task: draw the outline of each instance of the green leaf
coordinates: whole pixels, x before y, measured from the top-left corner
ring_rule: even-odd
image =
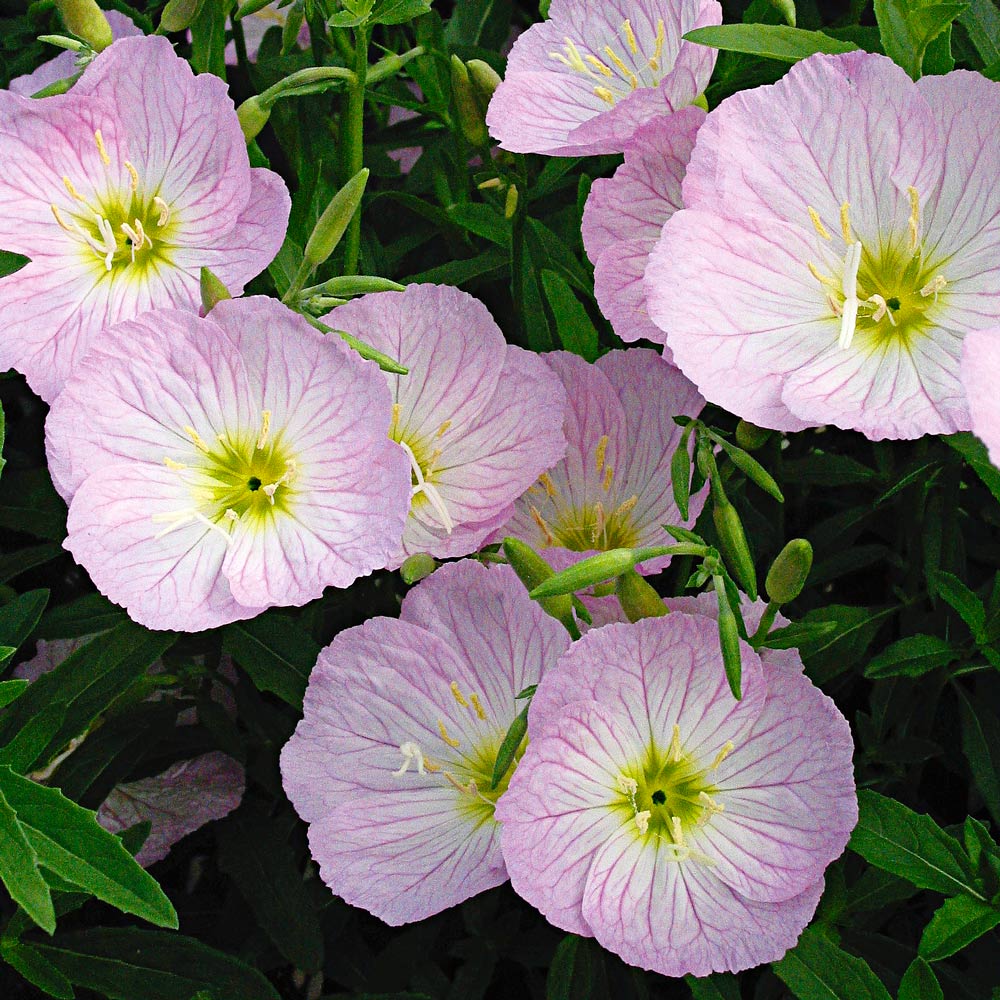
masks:
[[[1000,720],[982,698],[974,705],[963,690],[957,684],[955,688],[959,703],[962,731],[962,748],[969,763],[976,786],[995,821],[1000,825]]]
[[[259,972],[233,957],[182,935],[126,927],[122,928],[100,928],[56,936],[51,944],[35,944],[36,949],[74,984],[94,991],[113,1000],[189,1000],[201,990],[206,990],[213,1000],[279,1000],[279,994]]]
[[[968,857],[957,840],[946,833],[930,816],[917,813],[897,801],[869,790],[859,792],[859,820],[848,845],[870,864],[906,879],[918,887],[952,895],[964,892],[983,900]]]
[[[956,19],[966,30],[970,39],[986,65],[994,64],[1000,61],[1000,14],[993,0],[971,0],[967,9]]]
[[[57,924],[50,891],[39,869],[39,859],[14,811],[0,790],[0,877],[14,902],[21,906],[31,919],[50,934],[54,933]]]
[[[25,679],[14,679],[6,681],[0,682],[0,709],[5,708],[23,693],[28,687],[30,682]],[[12,647],[0,647],[3,649],[9,649]]]
[[[0,957],[10,964],[23,978],[47,994],[60,1000],[74,1000],[75,994],[71,984],[56,968],[37,952],[31,944],[12,938],[3,937],[0,941]]]
[[[0,608],[0,644],[17,648],[30,636],[38,622],[49,598],[49,591],[40,589],[27,592]]]
[[[932,581],[937,592],[961,617],[977,640],[981,637],[985,624],[986,612],[982,601],[954,574],[939,570],[932,573]]]
[[[865,677],[878,678],[893,676],[907,676],[916,677],[942,666],[948,665],[961,657],[961,651],[954,648],[946,641],[934,635],[918,634],[903,638],[893,643],[870,661],[864,671]]]
[[[593,993],[594,980],[591,955],[586,941],[573,934],[567,934],[557,947],[551,963],[546,981],[546,1000],[590,1000]]]
[[[27,570],[49,562],[65,554],[66,551],[60,543],[47,543],[41,545],[24,548],[11,553],[0,558],[0,584],[8,582]]]
[[[377,24],[400,24],[409,21],[430,11],[432,6],[429,0],[382,0],[376,6],[370,18],[370,23]]]
[[[770,631],[761,646],[772,649],[784,649],[804,647],[808,644],[816,644],[833,635],[839,629],[836,621],[819,621],[811,623],[793,623],[787,626]]]
[[[505,248],[509,248],[511,244],[511,223],[491,205],[466,203],[450,206],[446,213],[450,221],[462,229],[475,234]]]
[[[969,432],[962,432],[941,438],[954,450],[964,458],[967,463],[997,500],[1000,503],[1000,471],[990,461],[986,447],[981,441]],[[989,76],[988,72],[984,74]]]
[[[685,982],[689,988],[694,1000],[740,1000],[739,980],[734,975],[727,973],[717,973],[703,978],[697,978],[691,975],[685,976]]]
[[[709,435],[716,443],[720,445],[732,462],[746,477],[779,502],[784,502],[784,497],[777,483],[762,465],[745,451],[720,436],[708,430]]]
[[[0,791],[14,812],[41,866],[124,912],[133,914],[160,926],[177,928],[177,916],[172,904],[154,879],[136,863],[119,839],[97,824],[96,813],[85,809],[68,799],[57,789],[40,785],[15,773],[8,767],[0,767]]]
[[[226,76],[225,51],[225,32],[227,16],[232,3],[228,0],[206,0],[190,26],[191,40],[191,61],[196,73],[211,73],[225,80]]]
[[[778,962],[772,964],[772,969],[800,1000],[891,1000],[889,992],[865,961],[844,951],[814,926],[804,931],[797,945]]]
[[[598,333],[587,312],[567,283],[555,271],[543,270],[541,274],[543,288],[556,321],[556,331],[564,348],[592,363],[597,359],[599,347],[598,340]]]
[[[0,250],[0,277],[5,277],[17,272],[29,262],[30,258],[23,255],[7,251]]]
[[[918,0],[874,0],[874,8],[884,51],[914,79],[920,78],[924,58],[928,45],[960,15],[967,9],[968,3],[948,3],[922,2]]]
[[[792,63],[818,53],[835,54],[858,50],[858,46],[851,42],[838,40],[818,31],[809,31],[785,25],[741,24],[729,24],[694,29],[683,36],[685,40],[719,49],[766,57]]]
[[[303,697],[309,676],[320,652],[320,646],[304,629],[288,617],[271,613],[251,620],[228,626],[223,635],[223,649],[231,655],[247,673],[259,690],[272,692],[290,705],[301,710]]]
[[[1000,924],[1000,906],[962,894],[946,900],[933,916],[923,933],[919,946],[919,955],[927,961],[934,962],[951,956]]]
[[[892,608],[877,611],[869,608],[840,605],[832,605],[808,611],[799,622],[800,626],[833,621],[836,627],[834,631],[815,640],[808,640],[799,647],[813,681],[821,683],[845,671],[862,658],[873,641],[883,621],[898,609]]]
[[[111,603],[108,599],[99,594],[90,594],[65,604],[47,609],[40,620],[35,635],[40,638],[49,639],[76,638],[93,635],[121,625],[128,620],[126,612],[120,607]]]
[[[277,949],[297,968],[310,972],[318,971],[323,965],[323,938],[315,905],[300,872],[286,833],[255,804],[248,802],[216,826],[216,835],[219,846],[218,863],[220,868],[230,876],[255,915],[259,925],[269,936]]]
[[[2,457],[2,450],[5,443],[5,432],[6,428],[5,423],[5,415],[2,406],[0,406],[0,473],[6,464],[6,459]]]
[[[912,963],[902,978],[896,1000],[944,1000],[944,994],[931,967],[922,958],[918,957]]]

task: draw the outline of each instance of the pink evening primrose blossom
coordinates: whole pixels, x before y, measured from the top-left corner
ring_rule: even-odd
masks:
[[[681,40],[686,31],[722,22],[722,8],[715,0],[552,0],[549,20],[534,25],[517,39],[510,54],[505,79],[492,98],[487,117],[491,134],[507,151],[572,156],[620,152],[643,124],[688,105],[701,95],[709,81],[716,59],[716,50]]]
[[[725,678],[715,624],[709,615],[674,612],[665,617],[591,630],[543,678],[529,710],[529,744],[495,813],[502,824],[502,849],[514,889],[559,927],[597,940],[632,964],[673,976],[740,970],[777,959],[796,942],[821,897],[825,867],[842,853],[857,818],[850,731],[842,715],[799,669],[762,661],[745,643],[742,647],[743,701],[734,701]]]
[[[200,309],[199,270],[208,266],[235,294],[270,262],[284,238],[291,200],[281,178],[269,170],[250,168],[245,141],[224,83],[210,74],[196,76],[163,37],[121,38],[96,57],[68,94],[35,100],[0,91],[0,247],[32,258],[22,270],[0,280],[0,367],[22,370],[33,389],[50,402],[102,328],[155,308]]]
[[[643,277],[650,254],[659,239],[664,223],[682,206],[681,185],[698,130],[706,118],[704,110],[690,106],[669,117],[659,117],[643,126],[625,146],[625,161],[612,178],[602,178],[594,181],[583,215],[582,236],[587,253],[595,268],[595,298],[620,339],[628,342],[644,339],[664,345],[666,336],[648,317]],[[663,353],[670,360],[668,348]]]
[[[677,363],[708,399],[761,426],[788,431],[824,424],[858,430],[874,440],[967,430],[970,418],[958,371],[963,337],[1000,321],[1000,150],[994,125],[1000,117],[1000,85],[967,71],[913,80],[887,58],[858,51],[837,56],[818,55],[797,63],[778,84],[736,94],[710,113],[698,136],[683,184],[684,208],[668,220],[646,271],[647,305]]]
[[[973,432],[986,444],[991,462],[995,465],[1000,466],[1000,374],[1000,326],[992,329],[972,332],[964,339],[961,366],[961,378],[967,397]]]
[[[410,499],[408,457],[387,438],[392,404],[379,368],[351,353],[337,337],[325,337],[274,299],[257,297],[220,302],[206,318],[165,309],[110,328],[98,339],[51,408],[46,427],[46,448],[53,480],[69,506],[67,547],[101,591],[147,627],[195,631],[254,616],[272,605],[300,605],[320,596],[326,586],[346,587],[358,577],[384,566],[399,544]]]
[[[615,548],[667,544],[673,542],[662,525],[683,523],[673,498],[670,463],[683,431],[672,419],[677,415],[696,417],[704,404],[696,389],[682,374],[651,349],[636,348],[608,353],[592,365],[567,351],[543,355],[566,389],[565,432],[569,447],[564,458],[541,475],[516,504],[514,516],[501,532],[521,539],[537,549],[558,569],[575,560],[569,553],[591,553]],[[689,526],[693,523],[704,502],[704,493],[691,498]],[[669,556],[643,563],[643,572],[657,572],[668,564]]]
[[[491,789],[495,755],[521,706],[514,696],[539,680],[570,643],[564,628],[533,603],[509,566],[490,567],[468,560],[443,566],[405,596],[400,619],[376,618],[341,632],[321,654],[305,694],[304,717],[280,757],[285,791],[309,827],[309,844],[323,879],[337,895],[394,925],[423,919],[507,880],[493,807],[507,785],[507,777]]]
[[[10,81],[9,88],[11,93],[29,97],[55,82],[72,77],[78,70],[76,52],[63,50],[60,54],[37,67],[32,73],[16,77]],[[137,36],[142,34],[141,30],[124,14],[114,10],[106,10],[104,14],[111,28],[113,39]]]
[[[469,294],[451,286],[411,285],[403,292],[370,293],[338,308],[325,321],[374,346],[409,368],[408,376],[386,375],[394,401],[390,435],[406,451],[412,467],[412,505],[396,566],[408,555],[423,551],[440,558],[461,557],[477,550],[492,532],[511,517],[513,503],[545,469],[565,455],[566,442],[561,425],[565,396],[559,380],[539,356],[508,344],[486,308]]]

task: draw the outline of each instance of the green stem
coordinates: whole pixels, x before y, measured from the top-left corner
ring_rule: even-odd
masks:
[[[779,609],[779,605],[772,601],[769,601],[762,616],[758,627],[754,634],[750,637],[750,644],[756,649],[767,637],[773,624]]]
[[[249,79],[249,61],[244,32],[241,20],[232,20],[232,30],[238,65],[242,72],[246,73]]]
[[[349,86],[346,120],[344,177],[348,179],[355,176],[363,167],[365,90],[368,70],[368,44],[367,31],[360,26],[356,31],[354,78]],[[358,273],[361,237],[361,208],[352,217],[345,236],[345,254],[344,275],[353,275]]]

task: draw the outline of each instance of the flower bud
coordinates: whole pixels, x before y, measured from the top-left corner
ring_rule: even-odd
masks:
[[[742,419],[737,426],[735,434],[737,444],[744,450],[753,451],[762,447],[769,439],[772,432]]]
[[[505,218],[508,220],[512,219],[515,214],[517,209],[519,193],[516,185],[511,184],[507,192],[505,203]]]
[[[353,177],[333,197],[316,224],[306,244],[304,252],[304,260],[314,269],[326,261],[339,243],[353,216],[358,211],[370,172],[367,168],[363,168]]]
[[[63,21],[70,32],[87,43],[95,52],[99,52],[111,45],[113,38],[111,27],[105,15],[94,0],[55,0]]]
[[[486,146],[489,142],[489,134],[486,127],[484,113],[480,105],[466,65],[455,55],[451,56],[451,73],[452,95],[458,122],[463,135],[470,144],[476,147]]]
[[[563,594],[570,594],[615,578],[635,567],[639,550],[624,548],[617,548],[586,558],[549,578],[537,586],[530,592],[530,596],[535,599]]]
[[[713,511],[713,518],[724,558],[736,581],[752,599],[757,599],[757,586],[755,569],[741,520],[734,506],[724,497],[717,497],[714,502]]]
[[[426,553],[415,553],[405,559],[400,568],[400,575],[405,584],[411,585],[416,583],[430,575],[436,570],[438,563],[433,557]]]
[[[485,111],[494,93],[502,81],[498,73],[485,61],[478,59],[472,59],[465,64],[472,84],[481,107]]]
[[[637,572],[633,569],[619,576],[616,587],[616,594],[623,611],[630,622],[635,622],[643,618],[660,617],[668,613],[667,607],[655,589]]]
[[[741,700],[741,677],[742,663],[740,645],[739,626],[734,611],[729,603],[722,577],[714,575],[713,583],[717,598],[718,608],[718,629],[724,668],[732,694],[737,700]]]
[[[503,549],[509,563],[529,592],[554,575],[554,571],[546,561],[528,545],[519,539],[508,537],[503,540]],[[574,618],[572,599],[567,593],[559,596],[539,598],[538,602],[544,611],[561,622],[574,637],[579,637],[579,632]]]
[[[222,281],[206,267],[202,267],[200,274],[200,288],[202,307],[202,315],[206,317],[218,302],[232,298],[231,294]]]
[[[812,545],[805,539],[798,538],[788,542],[776,558],[770,568],[765,581],[766,592],[770,601],[779,606],[793,601],[802,591],[810,572],[813,559]]]
[[[171,33],[186,30],[197,18],[206,0],[169,0],[162,12],[160,20],[160,28],[162,32]]]
[[[255,95],[243,102],[237,109],[237,115],[245,140],[249,144],[257,136],[267,123],[269,119],[270,111],[260,97]]]

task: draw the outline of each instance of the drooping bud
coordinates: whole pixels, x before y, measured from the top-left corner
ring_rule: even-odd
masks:
[[[511,536],[503,540],[503,549],[509,563],[527,589],[531,591],[554,575],[554,571],[545,559],[524,542]],[[544,611],[561,622],[574,638],[579,638],[579,631],[574,618],[572,599],[567,593],[553,597],[541,598],[537,601]]]
[[[616,586],[616,594],[623,611],[630,622],[635,622],[643,618],[666,616],[668,609],[659,594],[640,574],[633,569],[619,576]]]
[[[505,202],[505,217],[508,221],[513,218],[517,209],[519,193],[516,185],[511,184],[507,191]]]
[[[207,316],[218,302],[232,298],[231,294],[222,281],[206,267],[202,267],[200,274],[200,288],[203,316]]]
[[[741,679],[742,663],[740,647],[739,625],[726,593],[725,584],[721,576],[716,575],[712,579],[717,598],[718,610],[718,629],[724,668],[732,694],[737,700],[741,700]]]
[[[426,553],[415,553],[405,559],[400,568],[400,575],[405,584],[411,585],[416,583],[430,575],[436,570],[438,563],[433,557]]]
[[[470,144],[475,147],[483,147],[489,143],[489,135],[485,122],[484,113],[480,105],[466,66],[458,56],[451,55],[451,75],[452,95],[457,119],[462,133]]]
[[[713,520],[718,534],[723,555],[727,564],[735,579],[747,594],[753,599],[757,599],[757,585],[755,569],[740,517],[734,506],[723,496],[715,496],[713,508]]]
[[[206,0],[169,0],[162,12],[160,22],[160,31],[168,33],[186,30],[197,18]]]
[[[494,93],[502,81],[498,73],[485,61],[478,59],[472,59],[465,64],[471,81],[480,103],[480,107],[485,111]]]
[[[769,439],[772,432],[766,429],[757,426],[742,419],[737,426],[735,434],[737,444],[746,451],[754,451],[762,447]]]
[[[242,103],[237,109],[237,115],[245,140],[248,144],[253,141],[268,122],[270,114],[270,110],[261,99],[259,95],[254,95]]]
[[[813,559],[812,545],[805,539],[797,538],[788,542],[776,558],[770,568],[765,581],[766,592],[770,601],[779,606],[793,601],[802,591],[810,572]]]
[[[89,45],[95,52],[99,52],[111,45],[113,38],[111,27],[103,12],[94,0],[55,0],[57,7],[68,30]]]
[[[333,197],[317,222],[306,244],[304,252],[304,259],[313,270],[326,261],[339,243],[353,216],[358,211],[370,172],[367,168],[363,168],[346,183]]]

